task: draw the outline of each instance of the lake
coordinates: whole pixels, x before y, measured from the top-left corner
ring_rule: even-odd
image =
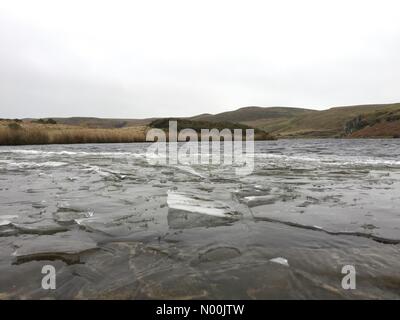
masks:
[[[233,167],[228,165],[150,165],[145,157],[148,144],[97,144],[0,147],[0,298],[118,299],[343,299],[400,298],[400,140],[297,140],[259,141],[255,143],[253,173],[243,176],[236,175]],[[41,271],[44,265],[53,265],[56,271],[56,290],[44,290],[41,285],[44,275]],[[342,286],[342,267],[352,265],[356,272],[356,289],[345,290]]]

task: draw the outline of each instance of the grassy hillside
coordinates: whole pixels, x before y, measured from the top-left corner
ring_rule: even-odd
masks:
[[[195,120],[213,121],[214,122],[219,121],[242,122],[249,121],[253,121],[261,119],[270,119],[291,118],[302,114],[306,114],[311,113],[316,111],[314,110],[298,108],[274,107],[256,107],[245,107],[232,111],[225,112],[213,115],[209,114],[204,114],[196,116],[190,119]]]
[[[387,104],[383,105],[365,105],[341,107],[336,107],[321,111],[297,108],[273,107],[269,108],[253,107],[242,108],[234,111],[211,115],[207,114],[194,117],[190,119],[213,121],[234,121],[264,130],[278,137],[357,137],[396,136],[400,133],[397,129],[395,122],[400,119],[395,118],[400,114],[400,104]],[[362,120],[358,127],[351,129],[353,121],[357,122],[357,118]],[[381,123],[373,129],[368,129],[377,124]],[[355,131],[363,129],[363,131],[356,134]]]
[[[337,107],[294,118],[284,127],[272,132],[280,136],[291,137],[343,137],[349,134],[348,130],[345,129],[348,123],[359,117],[370,119],[370,124],[373,124],[373,119],[377,118],[380,115],[392,112],[400,109],[400,104],[390,104],[386,105],[367,105],[359,106]]]
[[[373,137],[391,137],[400,138],[400,104],[397,104],[380,109],[373,112],[365,113],[358,116],[350,121],[346,123],[345,130],[346,134],[350,137],[356,138]]]

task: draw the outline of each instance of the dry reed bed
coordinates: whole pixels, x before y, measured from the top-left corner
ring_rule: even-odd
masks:
[[[118,143],[141,142],[145,141],[145,130],[136,128],[112,129],[88,129],[84,128],[62,129],[52,129],[36,127],[30,127],[15,129],[7,127],[2,127],[0,130],[0,145],[27,145],[50,144],[66,144],[89,143]]]

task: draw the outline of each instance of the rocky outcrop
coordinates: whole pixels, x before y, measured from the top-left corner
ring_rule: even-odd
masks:
[[[345,123],[344,128],[345,135],[346,134],[350,134],[365,127],[369,125],[368,121],[364,119],[362,119],[364,118],[360,115]]]

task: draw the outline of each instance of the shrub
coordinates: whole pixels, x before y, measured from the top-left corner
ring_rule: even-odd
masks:
[[[21,125],[17,124],[19,123],[13,122],[8,124],[8,128],[12,130],[18,130],[22,129]]]
[[[49,124],[57,124],[57,123],[54,119],[50,118],[48,119],[47,119],[46,123]]]

